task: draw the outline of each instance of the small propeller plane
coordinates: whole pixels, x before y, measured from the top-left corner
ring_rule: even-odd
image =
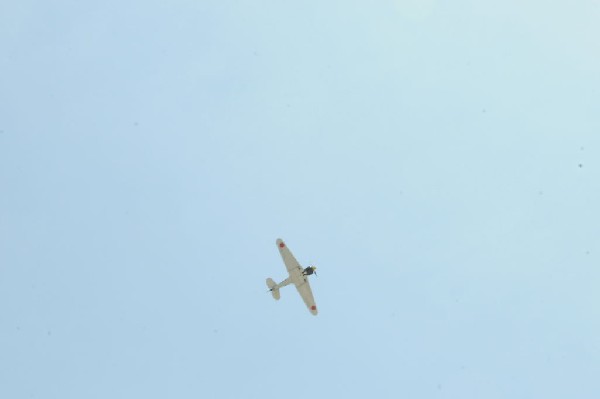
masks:
[[[279,289],[292,283],[293,283],[301,296],[311,314],[316,315],[318,312],[309,283],[308,278],[309,275],[316,274],[316,267],[312,266],[309,266],[303,269],[299,263],[295,258],[282,239],[277,239],[276,244],[282,257],[289,274],[289,277],[277,285],[271,278],[267,278],[266,281],[268,287],[274,299],[279,300],[280,298],[280,294]]]

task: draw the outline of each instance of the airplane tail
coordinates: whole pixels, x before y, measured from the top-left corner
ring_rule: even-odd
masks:
[[[268,285],[270,292],[271,290],[272,295],[275,300],[279,300],[280,298],[280,293],[276,283],[270,278],[267,278],[266,281],[267,287]]]

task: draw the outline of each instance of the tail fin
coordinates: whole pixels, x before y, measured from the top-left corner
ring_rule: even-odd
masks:
[[[267,278],[266,281],[267,285],[269,288],[271,292],[273,297],[275,300],[279,300],[280,298],[280,293],[276,283],[270,278]]]

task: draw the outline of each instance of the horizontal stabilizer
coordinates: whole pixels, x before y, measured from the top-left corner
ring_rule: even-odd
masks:
[[[279,300],[280,298],[280,293],[276,283],[270,278],[267,278],[266,281],[268,287],[271,292],[273,297],[275,300]]]

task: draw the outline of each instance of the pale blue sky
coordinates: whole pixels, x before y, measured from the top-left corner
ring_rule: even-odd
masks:
[[[0,398],[349,398],[596,399],[600,395],[600,46],[599,1],[455,1],[307,2],[189,1],[149,1],[5,1],[0,6]],[[280,281],[287,275],[274,243],[281,236],[302,264],[315,263],[320,272],[311,285],[321,314],[312,317],[293,288],[285,288],[278,303],[266,292],[265,277]]]

